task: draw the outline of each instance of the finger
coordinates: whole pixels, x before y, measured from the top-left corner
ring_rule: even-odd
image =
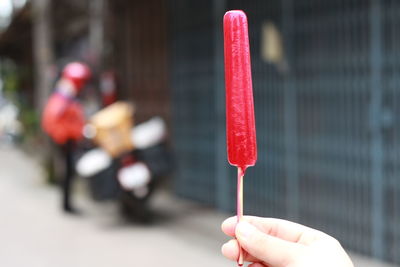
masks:
[[[258,229],[267,234],[287,241],[296,243],[305,244],[309,244],[319,238],[329,236],[324,233],[306,226],[289,221],[280,219],[272,218],[261,218],[253,217],[253,221],[256,222],[255,225]]]
[[[253,263],[247,266],[250,267],[266,267],[268,266],[261,263],[257,262]]]
[[[293,259],[300,251],[300,245],[295,243],[291,242],[266,234],[251,224],[246,221],[244,221],[237,224],[236,231],[236,237],[241,246],[250,254],[254,257],[264,262],[269,265],[274,266],[281,266],[285,263],[290,263],[290,259]]]
[[[292,222],[280,219],[270,218],[264,218],[253,216],[244,216],[243,219],[256,227],[261,231],[269,235],[277,237],[287,241],[304,244],[308,244],[313,241],[320,237],[326,237],[327,235],[317,230]],[[223,223],[221,227],[223,232],[229,236],[235,237],[235,228],[237,224],[237,216],[226,219]]]
[[[237,217],[235,216],[228,218],[224,221],[222,222],[221,227],[222,231],[227,235],[233,237],[235,236],[235,229],[237,222]]]
[[[233,217],[228,218],[222,223],[221,228],[223,232],[229,236],[235,237],[235,228],[238,222],[237,220],[237,216],[233,216]],[[262,231],[266,228],[268,228],[268,221],[266,222],[263,220],[267,218],[265,218],[253,216],[243,216],[243,220],[244,220],[252,224],[258,228]],[[267,225],[263,224],[267,223]]]
[[[239,253],[239,249],[237,241],[233,239],[234,240],[230,240],[222,246],[221,251],[224,256],[229,259],[235,262],[238,257]]]
[[[237,261],[237,260],[239,256],[239,247],[238,243],[236,239],[232,239],[223,245],[221,249],[222,254],[227,258],[233,261]],[[245,251],[243,251],[243,256],[245,261],[252,262],[259,261]]]

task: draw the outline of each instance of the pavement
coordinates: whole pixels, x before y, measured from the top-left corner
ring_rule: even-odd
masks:
[[[228,215],[186,200],[179,199],[167,192],[159,192],[153,200],[152,206],[159,219],[149,226],[125,222],[119,215],[114,202],[98,204],[90,200],[85,193],[84,180],[79,183],[77,203],[83,214],[79,216],[64,215],[59,209],[59,193],[57,187],[44,184],[44,175],[35,158],[15,148],[0,148],[0,230],[0,266],[7,267],[123,267],[139,266],[143,267],[160,265],[164,267],[197,266],[201,267],[228,266],[237,266],[220,255],[220,246],[227,238],[220,232],[220,224]],[[389,267],[389,265],[354,254],[350,254],[356,266],[375,267]]]

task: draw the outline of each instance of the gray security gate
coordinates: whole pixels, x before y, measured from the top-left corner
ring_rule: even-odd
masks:
[[[400,96],[400,2],[395,0],[340,0],[330,1],[308,0],[256,0],[194,1],[176,0],[170,2],[171,26],[170,31],[173,122],[174,141],[178,158],[179,170],[175,181],[177,193],[229,212],[235,211],[235,171],[226,161],[225,142],[223,56],[222,51],[222,16],[227,9],[244,9],[249,18],[259,157],[256,167],[249,169],[245,183],[245,213],[288,218],[323,230],[337,237],[347,248],[400,264],[400,181],[398,177],[400,169],[400,121],[398,117]],[[262,57],[263,24],[272,23],[281,35],[284,53],[283,62],[271,64]]]

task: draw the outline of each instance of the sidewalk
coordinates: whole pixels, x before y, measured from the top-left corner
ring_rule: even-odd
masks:
[[[220,231],[220,224],[227,215],[219,213],[191,202],[179,200],[166,193],[160,193],[154,200],[153,206],[160,219],[151,226],[128,224],[121,219],[113,203],[99,205],[83,197],[79,198],[78,205],[84,213],[82,216],[66,216],[59,211],[59,196],[56,188],[43,184],[42,174],[36,163],[26,155],[16,149],[0,149],[0,209],[1,213],[0,228],[0,266],[9,267],[126,267],[139,266],[143,267],[161,265],[165,267],[195,266],[203,267],[226,266],[232,267],[236,265],[220,256],[220,245],[227,239]],[[389,266],[354,255],[352,257],[356,266],[375,267]]]

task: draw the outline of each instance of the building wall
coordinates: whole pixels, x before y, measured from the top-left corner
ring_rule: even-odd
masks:
[[[171,25],[171,73],[174,141],[179,160],[179,169],[176,180],[176,190],[179,194],[233,213],[235,209],[236,171],[226,162],[224,122],[222,19],[224,11],[231,9],[243,9],[248,15],[252,60],[259,157],[256,166],[249,169],[245,181],[245,213],[286,218],[318,228],[338,238],[346,248],[400,264],[400,183],[397,178],[399,171],[399,132],[398,109],[399,63],[397,59],[400,52],[396,30],[399,26],[400,4],[393,0],[348,1],[286,0],[263,1],[259,0],[192,1],[176,0],[170,1]],[[274,25],[282,42],[283,56],[274,60],[263,57],[263,33],[268,22]]]
[[[118,74],[119,86],[119,94],[122,99],[130,99],[136,106],[136,120],[140,122],[156,115],[160,115],[169,121],[169,96],[170,94],[168,80],[167,57],[167,15],[166,4],[164,0],[140,0],[138,1],[110,1],[112,21],[113,26],[109,28],[113,52],[110,56]]]
[[[215,171],[216,157],[214,148],[216,144],[216,114],[214,85],[215,71],[213,64],[214,54],[213,28],[212,0],[204,1],[171,1],[169,6],[171,15],[170,34],[170,47],[171,63],[170,67],[172,92],[172,124],[173,128],[172,135],[177,157],[178,171],[175,181],[177,192],[181,195],[212,205],[216,205]]]

